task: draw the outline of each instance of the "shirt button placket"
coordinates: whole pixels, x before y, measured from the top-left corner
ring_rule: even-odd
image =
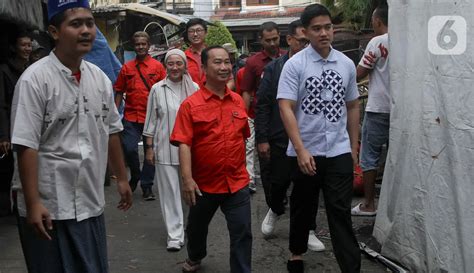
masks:
[[[83,91],[80,87],[76,87],[78,96],[77,98],[78,102],[77,120],[78,122],[78,133],[77,135],[78,139],[77,144],[78,142],[78,148],[82,159],[87,158],[87,151],[83,148],[88,147],[87,143],[87,137],[86,133],[88,129],[87,126],[87,113],[84,109],[88,106]],[[74,182],[75,200],[76,217],[82,213],[81,208],[81,189],[78,185],[85,184],[79,181],[85,179],[84,174],[82,174],[82,168],[80,165],[78,176]]]
[[[230,186],[228,178],[229,168],[229,159],[228,161],[229,152],[228,154],[229,149],[228,144],[229,146],[229,139],[228,139],[230,131],[229,130],[229,120],[227,120],[225,114],[224,110],[225,101],[225,97],[219,102],[220,104],[220,114],[223,128],[224,142],[224,149],[223,153],[225,168],[224,178],[226,183],[229,190],[230,192]]]

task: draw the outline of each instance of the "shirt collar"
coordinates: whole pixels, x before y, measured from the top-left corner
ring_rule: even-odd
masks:
[[[148,55],[141,61],[139,61],[136,57],[135,59],[135,63],[137,64],[141,63],[139,64],[143,64],[147,66],[148,66],[147,63],[151,58],[151,57],[152,56]]]
[[[173,85],[169,83],[172,82],[167,75],[164,80],[162,82],[162,86],[165,86],[170,87],[170,85]],[[181,84],[182,82],[181,80],[179,83],[175,83],[177,84]]]
[[[337,60],[335,55],[335,51],[331,45],[331,50],[328,57],[325,60],[310,44],[307,48],[308,52],[309,51],[312,58],[314,62],[326,61],[329,62],[336,62]]]
[[[202,52],[203,51],[199,52],[195,50],[194,49],[191,45],[186,51],[187,51],[192,54],[198,55],[200,56]],[[208,46],[204,45],[204,49],[205,48]]]
[[[72,72],[68,67],[64,66],[61,62],[57,57],[55,53],[54,54],[55,50],[54,48],[50,53],[49,56],[51,59],[54,65],[60,70],[67,76],[72,76]],[[85,63],[84,65],[84,60],[81,59],[80,70],[82,72],[84,71]]]
[[[200,87],[200,89],[202,92],[204,99],[207,101],[212,97],[214,96],[219,99],[220,99],[217,95],[212,92],[205,87],[204,84]],[[223,100],[224,99],[229,96],[230,96],[230,89],[226,86]]]
[[[285,51],[280,48],[279,47],[277,56],[273,57],[269,56],[265,50],[260,51],[262,52],[262,59],[267,59],[267,58],[271,60],[281,57],[284,53],[285,55]]]

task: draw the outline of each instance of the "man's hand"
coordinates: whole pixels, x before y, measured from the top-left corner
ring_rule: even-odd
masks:
[[[154,150],[151,148],[147,148],[145,154],[145,159],[147,163],[151,165],[155,165]]]
[[[258,153],[260,157],[266,160],[270,160],[270,146],[268,142],[264,142],[266,143],[259,143],[257,146]]]
[[[297,159],[300,170],[305,174],[310,176],[314,176],[316,173],[316,165],[315,161],[313,157],[306,149],[303,149],[299,152],[297,152]]]
[[[193,207],[196,203],[196,194],[202,197],[202,193],[200,191],[198,186],[195,181],[191,178],[189,179],[184,179],[183,182],[182,192],[183,194],[183,198],[188,205]]]
[[[33,226],[33,228],[38,235],[42,238],[46,240],[52,240],[51,236],[47,233],[53,229],[52,221],[48,210],[39,202],[27,207],[27,223]]]
[[[11,150],[11,143],[8,141],[0,141],[0,154],[3,154],[8,155],[9,151]]]
[[[117,189],[119,193],[121,198],[117,207],[119,209],[123,211],[127,211],[132,205],[132,192],[129,184],[127,180],[120,180],[118,181],[117,182]]]

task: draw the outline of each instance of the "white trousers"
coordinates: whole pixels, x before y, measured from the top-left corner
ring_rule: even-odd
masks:
[[[181,183],[179,165],[168,165],[156,164],[156,169],[154,182],[158,189],[160,205],[168,236],[167,237],[167,244],[171,243],[176,244],[184,245],[184,231],[183,212],[180,185]]]
[[[246,141],[246,168],[249,175],[250,181],[250,183],[255,183],[255,159],[256,155],[255,154],[256,150],[255,145],[255,134],[254,123],[254,119],[249,118],[248,121],[250,129],[250,136]]]

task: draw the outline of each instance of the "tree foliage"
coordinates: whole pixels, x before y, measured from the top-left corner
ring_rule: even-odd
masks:
[[[218,21],[214,21],[211,25],[208,26],[208,32],[206,37],[205,42],[207,46],[220,45],[222,45],[226,43],[231,43],[236,49],[236,44],[231,34],[227,28],[222,22]]]
[[[322,0],[321,3],[322,4],[326,7],[327,7],[331,14],[333,21],[334,24],[338,24],[342,23],[342,10],[340,5],[336,5],[336,0]]]
[[[345,21],[350,23],[354,25],[358,28],[366,26],[367,14],[370,13],[369,9],[370,9],[374,1],[362,0],[345,0],[341,2],[341,9],[344,15]]]
[[[337,1],[333,0],[322,0],[322,2],[330,11],[333,17],[335,17],[342,14],[345,22],[350,24],[358,28],[364,27],[366,28],[370,26],[371,20],[371,16],[374,9],[379,5],[387,5],[387,0],[341,0]]]

